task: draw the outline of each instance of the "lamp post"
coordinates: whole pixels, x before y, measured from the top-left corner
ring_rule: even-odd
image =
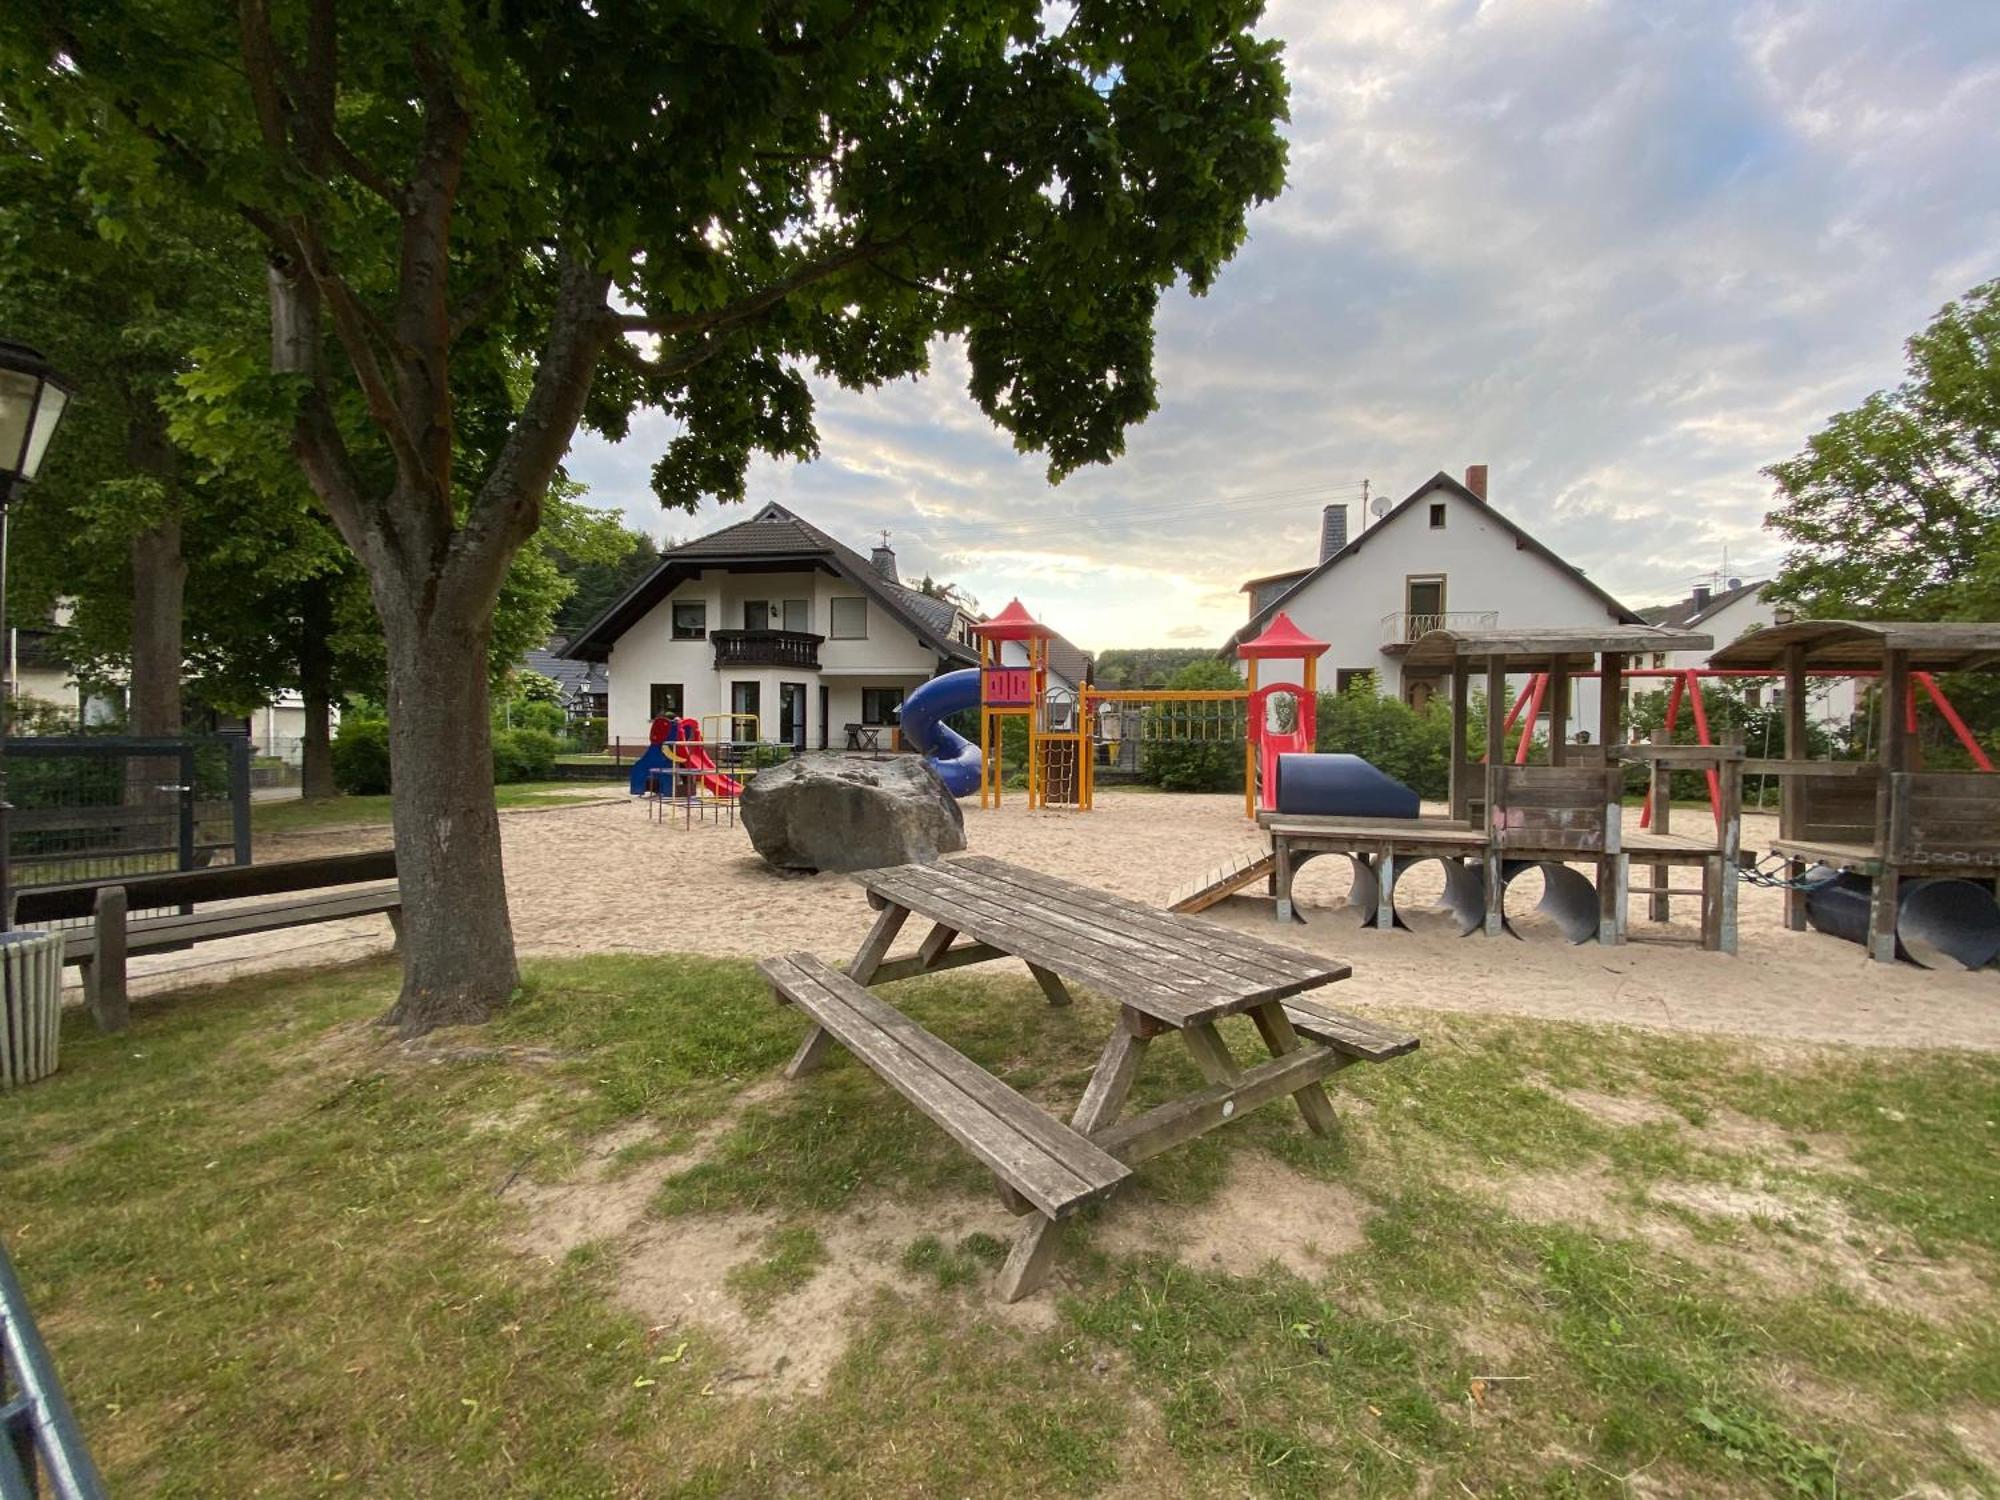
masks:
[[[74,391],[37,350],[17,342],[0,340],[0,646],[9,640],[6,624],[6,587],[9,514],[16,487],[36,479],[54,433]],[[6,787],[5,747],[16,689],[11,651],[1,651],[4,694],[0,694],[0,933],[12,930],[11,832]]]

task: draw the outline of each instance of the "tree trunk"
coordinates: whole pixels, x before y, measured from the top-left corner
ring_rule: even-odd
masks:
[[[383,607],[387,596],[405,585],[380,577],[374,582],[388,647],[389,719],[394,828],[403,903],[404,981],[400,997],[385,1019],[407,1037],[441,1026],[485,1022],[505,1007],[518,983],[493,789],[487,669],[490,617],[478,609],[453,610],[434,599],[407,598]]]
[[[135,735],[172,737],[182,734],[183,610],[187,568],[181,549],[181,528],[178,519],[169,519],[135,537],[131,545],[133,592],[131,675],[129,694],[129,728]]]
[[[301,749],[302,796],[307,799],[333,797],[337,792],[332,768],[330,715],[332,698],[333,655],[329,641],[333,623],[332,599],[324,580],[309,580],[304,586],[298,654],[299,680],[304,719]]]

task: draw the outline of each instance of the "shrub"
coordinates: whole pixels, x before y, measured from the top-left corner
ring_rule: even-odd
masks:
[[[595,754],[605,751],[608,739],[607,719],[601,717],[591,717],[572,721],[569,727],[569,741],[574,753]]]
[[[492,727],[497,732],[526,729],[536,730],[557,738],[566,733],[568,726],[567,715],[557,703],[516,697],[494,705],[492,711]]]
[[[351,713],[343,717],[331,747],[332,770],[336,786],[342,793],[350,795],[382,795],[392,790],[387,720]]]
[[[552,777],[560,745],[555,735],[538,728],[517,728],[496,732],[493,736],[493,768],[495,784],[543,780]]]
[[[1371,680],[1361,680],[1341,694],[1322,694],[1319,699],[1316,748],[1323,752],[1356,754],[1427,799],[1442,799],[1449,793],[1450,711],[1442,696],[1433,698],[1421,712],[1399,699],[1378,695]]]
[[[1242,792],[1244,757],[1239,714],[1237,735],[1227,739],[1191,742],[1143,743],[1141,757],[1141,778],[1166,790],[1204,792]],[[1231,663],[1210,657],[1185,664],[1168,679],[1167,688],[1179,691],[1238,691],[1244,686]],[[1157,716],[1156,722],[1168,718],[1174,711],[1165,706],[1146,709],[1142,715],[1142,735],[1155,731],[1145,724],[1147,716]]]

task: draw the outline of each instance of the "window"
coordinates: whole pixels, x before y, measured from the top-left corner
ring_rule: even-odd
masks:
[[[1757,685],[1745,686],[1744,693],[1744,701],[1747,708],[1756,709],[1762,707],[1762,687]]]
[[[673,603],[671,615],[671,635],[674,640],[703,640],[706,634],[706,602],[701,600]]]
[[[1428,512],[1430,529],[1446,529],[1446,506],[1442,503],[1431,503]]]
[[[840,596],[830,600],[830,635],[836,639],[865,639],[867,635],[867,601],[859,596]]]
[[[782,627],[785,631],[797,633],[808,633],[811,627],[811,614],[810,601],[803,599],[789,599],[782,602]]]
[[[761,683],[754,681],[737,681],[731,683],[731,712],[736,715],[761,716]],[[754,737],[748,724],[732,724],[730,739],[745,739]]]
[[[863,688],[862,693],[862,723],[870,725],[891,725],[897,723],[904,690],[900,688]]]
[[[744,624],[743,628],[748,631],[764,631],[770,629],[771,608],[769,601],[745,601],[743,605]]]
[[[1366,682],[1372,690],[1376,672],[1371,668],[1339,668],[1335,675],[1335,687],[1336,693],[1344,694],[1359,682]]]
[[[683,685],[678,683],[655,683],[650,685],[650,702],[649,713],[651,717],[669,716],[677,718],[682,717],[684,700]]]

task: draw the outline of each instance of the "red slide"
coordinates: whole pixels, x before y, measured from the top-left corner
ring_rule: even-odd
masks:
[[[700,778],[701,787],[715,796],[737,798],[741,796],[742,786],[738,780],[720,773],[708,751],[698,743],[686,743],[674,744],[670,742],[669,748],[685,765],[704,773]],[[695,740],[701,732],[698,723],[691,718],[681,721],[684,740]]]

